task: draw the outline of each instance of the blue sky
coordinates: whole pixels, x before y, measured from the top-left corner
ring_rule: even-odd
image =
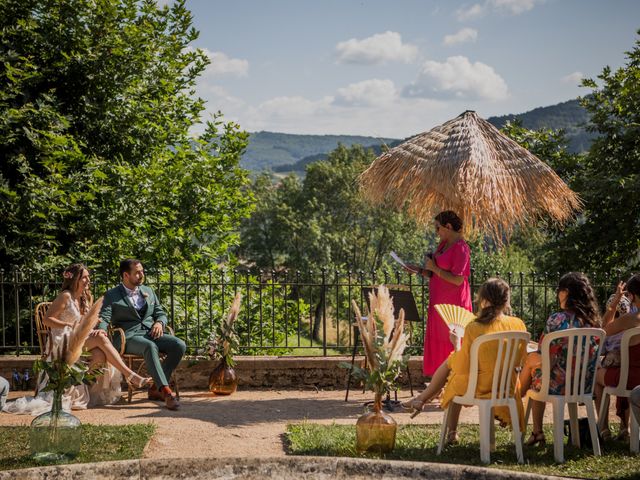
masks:
[[[484,117],[519,112],[564,101],[588,92],[578,86],[581,76],[595,77],[606,64],[616,68],[624,64],[624,52],[633,47],[640,24],[640,0],[474,0],[470,1],[370,0],[186,0],[201,36],[193,45],[204,49],[213,61],[199,82],[198,93],[207,100],[208,112],[222,110],[226,118],[238,122],[245,130],[321,134],[355,134],[401,138],[429,129],[471,108]]]

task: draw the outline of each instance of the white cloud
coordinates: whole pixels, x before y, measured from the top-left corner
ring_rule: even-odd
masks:
[[[464,6],[460,8],[456,11],[456,17],[460,22],[472,20],[479,18],[485,14],[486,9],[485,5],[479,4],[474,4],[470,6]]]
[[[459,21],[467,21],[479,18],[490,12],[496,12],[509,15],[518,15],[524,13],[533,9],[537,3],[541,3],[546,0],[486,0],[482,3],[477,3],[463,6],[456,11],[455,15]]]
[[[340,42],[336,45],[337,59],[338,63],[359,64],[372,65],[395,61],[399,62],[410,63],[417,57],[418,51],[416,46],[403,42],[400,33],[388,31],[360,40],[353,38],[346,41]]]
[[[500,75],[490,66],[480,62],[471,63],[465,56],[454,56],[449,58],[444,62],[428,61],[424,63],[417,80],[403,89],[403,95],[407,97],[438,98],[453,98],[471,100],[503,100],[509,96],[507,85]]]
[[[343,88],[339,88],[334,100],[334,104],[345,106],[356,106],[363,107],[388,105],[396,99],[397,93],[394,83],[390,80],[371,79],[351,84]]]
[[[579,71],[577,71],[572,73],[561,78],[561,82],[573,85],[578,85],[584,77],[583,73]]]
[[[248,60],[232,58],[221,52],[213,52],[203,47],[203,52],[208,56],[211,62],[207,67],[203,75],[212,77],[226,75],[231,75],[241,77],[247,76],[249,68],[249,64]]]
[[[470,42],[472,43],[476,41],[478,34],[477,30],[470,28],[463,28],[456,33],[451,35],[446,35],[443,40],[443,44],[446,46],[450,46],[462,43]]]

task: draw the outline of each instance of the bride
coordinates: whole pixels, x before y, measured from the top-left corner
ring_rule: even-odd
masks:
[[[126,365],[103,330],[92,330],[84,343],[84,348],[91,353],[90,367],[108,362],[102,374],[91,388],[83,384],[69,388],[63,397],[63,408],[67,410],[72,409],[86,409],[88,405],[100,405],[114,403],[120,399],[121,393],[120,389],[121,373],[129,384],[137,388],[143,387],[151,382],[152,378],[139,376]],[[82,263],[75,263],[66,268],[63,273],[63,282],[60,293],[48,308],[43,324],[50,329],[52,351],[46,352],[47,358],[51,359],[64,339],[78,326],[93,304],[93,300],[90,290],[90,273]],[[47,379],[45,375],[38,384],[36,397],[24,397],[5,405],[4,411],[10,413],[29,413],[35,415],[49,410],[51,402],[52,393],[42,391],[46,385]]]

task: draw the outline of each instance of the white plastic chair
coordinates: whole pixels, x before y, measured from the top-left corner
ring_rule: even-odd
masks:
[[[598,435],[593,398],[595,382],[595,373],[591,382],[586,382],[586,373],[590,362],[596,362],[605,337],[605,330],[594,328],[573,328],[545,334],[541,347],[542,365],[542,383],[540,391],[529,390],[526,396],[528,400],[525,417],[525,427],[531,410],[531,400],[551,403],[553,408],[554,450],[555,462],[564,463],[564,408],[566,404],[569,411],[571,435],[573,444],[579,446],[579,432],[577,412],[578,404],[585,404],[594,454],[599,457],[601,453]],[[565,362],[567,375],[564,395],[553,395],[549,394],[551,359],[549,352],[551,341],[566,338],[568,357]],[[589,348],[594,338],[598,338],[598,346],[594,355],[589,356]],[[575,371],[575,375],[570,374]]]
[[[447,424],[451,406],[455,403],[463,405],[475,405],[479,407],[480,443],[481,462],[490,463],[490,453],[495,445],[495,427],[492,412],[493,407],[508,406],[513,430],[513,439],[515,444],[518,463],[524,463],[522,439],[515,395],[516,375],[516,368],[521,366],[527,343],[530,338],[530,334],[526,332],[514,331],[505,331],[480,336],[471,344],[469,380],[466,392],[463,396],[455,396],[445,411],[437,454],[440,455],[444,447],[445,441],[449,433]],[[475,398],[479,370],[478,359],[480,347],[490,342],[498,342],[497,360],[494,367],[491,398]]]
[[[605,418],[608,414],[610,395],[629,398],[632,389],[627,389],[627,385],[629,369],[629,344],[632,337],[640,334],[640,327],[636,327],[624,331],[621,339],[620,350],[620,377],[618,385],[614,387],[605,386],[602,396],[599,414],[599,426],[601,431],[603,427]],[[638,423],[634,415],[630,415],[630,451],[633,453],[640,453],[640,435]]]

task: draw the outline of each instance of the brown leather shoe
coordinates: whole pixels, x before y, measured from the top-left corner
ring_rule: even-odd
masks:
[[[163,392],[159,390],[154,386],[153,386],[148,389],[148,397],[150,400],[159,401],[163,401],[165,400],[165,396]]]
[[[180,407],[180,403],[176,396],[174,395],[166,395],[165,398],[165,405],[167,409],[172,410],[178,410]]]

